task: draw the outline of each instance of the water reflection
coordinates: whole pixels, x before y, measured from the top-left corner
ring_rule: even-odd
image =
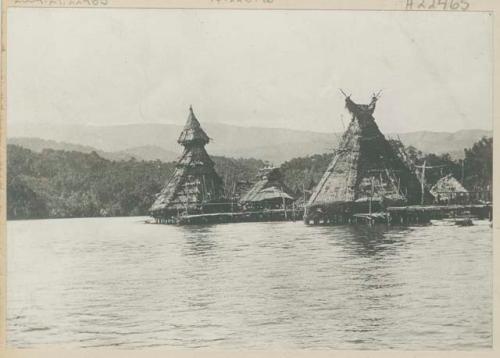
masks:
[[[354,253],[361,256],[372,257],[377,260],[385,259],[389,255],[397,255],[399,251],[403,249],[406,244],[406,237],[410,230],[392,229],[385,226],[376,226],[372,227],[364,226],[349,226],[344,229],[348,232],[346,236],[341,242]]]
[[[192,225],[194,226],[184,226],[180,227],[182,233],[184,238],[185,243],[183,253],[188,256],[207,256],[211,254],[217,247],[216,235],[214,235],[215,226]]]
[[[54,220],[8,223],[8,320],[7,337],[10,345],[24,347],[58,343],[66,343],[78,346],[118,345],[128,348],[163,346],[175,348],[206,347],[217,349],[267,349],[277,347],[284,349],[330,348],[337,349],[454,349],[491,347],[492,298],[491,245],[491,230],[489,226],[457,227],[421,227],[409,229],[374,227],[309,227],[299,223],[257,223],[186,227],[140,224],[133,218],[84,220]]]
[[[401,305],[400,301],[407,289],[406,284],[399,273],[404,265],[401,261],[410,246],[407,239],[411,231],[410,229],[390,228],[386,226],[344,226],[342,227],[324,229],[341,250],[343,259],[335,268],[340,278],[349,277],[348,282],[343,281],[344,295],[350,299],[343,301],[343,312],[351,312],[350,315],[340,317],[340,323],[348,334],[347,342],[359,346],[381,345],[388,333],[388,327],[400,325],[395,320],[393,307]]]

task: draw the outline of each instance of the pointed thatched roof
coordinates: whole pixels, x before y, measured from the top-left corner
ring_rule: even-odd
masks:
[[[194,144],[199,144],[203,145],[207,144],[210,140],[208,136],[202,128],[200,124],[193,111],[192,106],[190,106],[188,119],[178,139],[178,143],[184,146]]]
[[[374,201],[389,203],[393,205],[400,203],[418,203],[421,195],[420,185],[416,176],[400,158],[380,131],[373,116],[378,98],[374,96],[368,105],[356,104],[350,97],[346,97],[346,107],[351,115],[351,121],[346,131],[343,135],[334,157],[310,198],[307,205],[308,208],[323,207],[333,208],[338,204]]]
[[[214,168],[214,164],[204,147],[209,141],[208,135],[204,132],[194,114],[192,108],[190,108],[188,120],[179,138],[178,142],[185,147],[183,153],[177,163],[174,173],[156,199],[150,210],[155,215],[161,213],[165,214],[171,212],[190,210],[200,210],[203,205],[213,202],[219,202],[223,201],[224,192],[222,180],[216,172]]]
[[[241,204],[250,203],[256,203],[273,200],[285,200],[289,201],[294,199],[290,189],[284,184],[281,172],[278,168],[264,168],[259,171],[259,181],[253,185],[248,192],[243,195],[240,200]]]
[[[467,189],[465,189],[461,183],[455,178],[454,178],[452,174],[448,174],[438,180],[430,190],[431,194],[436,198],[439,196],[441,197],[445,196],[449,194],[460,193],[468,193]]]

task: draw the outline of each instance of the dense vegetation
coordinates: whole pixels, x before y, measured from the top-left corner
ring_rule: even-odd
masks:
[[[493,138],[489,137],[483,137],[470,148],[464,149],[464,159],[455,160],[448,154],[443,154],[439,155],[433,154],[425,154],[413,147],[407,147],[403,149],[412,163],[419,165],[425,164],[430,168],[426,170],[426,181],[429,185],[433,185],[440,178],[447,174],[451,174],[460,181],[470,191],[490,191],[491,189],[493,174]],[[393,146],[401,148],[402,144],[392,141]]]
[[[483,138],[477,142],[469,149],[465,149],[464,170],[465,174],[464,181],[466,187],[470,190],[475,190],[479,191],[484,190],[492,190],[493,168],[493,138]]]
[[[426,168],[426,183],[429,188],[433,185],[442,177],[450,173],[465,185],[467,189],[473,191],[487,191],[491,190],[493,172],[492,168],[493,162],[493,139],[484,137],[477,142],[470,148],[464,150],[465,159],[455,160],[448,154],[439,154],[425,153],[411,146],[405,147],[399,140],[389,140],[396,151],[405,153],[407,163],[411,166],[420,166],[425,162]],[[333,158],[333,153],[328,153],[300,158],[295,158],[282,164],[282,169],[287,185],[297,192],[302,193],[303,188],[307,191],[312,189],[319,181]]]
[[[324,154],[317,154],[307,157],[295,158],[282,164],[281,169],[283,173],[284,179],[288,187],[297,193],[301,193],[305,190],[308,191],[312,190],[319,181],[333,158],[333,153],[326,153]]]
[[[39,153],[14,145],[8,145],[7,180],[7,211],[9,219],[43,218],[50,217],[77,217],[142,215],[146,214],[155,197],[174,170],[175,163],[166,163],[159,161],[113,161],[102,158],[96,152],[88,153],[47,149]],[[483,138],[465,151],[465,161],[454,160],[448,155],[425,154],[412,147],[405,148],[400,142],[392,141],[393,146],[405,152],[408,160],[415,164],[421,164],[425,161],[427,166],[434,167],[426,172],[427,183],[431,185],[444,175],[451,173],[458,179],[463,181],[467,189],[476,191],[491,190],[493,154],[492,149],[492,138]],[[311,190],[318,182],[332,159],[332,154],[328,153],[293,159],[282,164],[281,168],[287,185],[299,195]],[[234,159],[222,157],[214,157],[216,169],[224,180],[229,193],[235,182],[242,180],[254,180],[259,168],[265,165],[263,161],[255,159]]]
[[[155,197],[174,170],[175,163],[164,163],[160,161],[112,161],[102,158],[94,152],[89,154],[73,151],[65,151],[46,149],[39,154],[15,145],[8,145],[7,187],[8,219],[15,219],[57,217],[121,216],[146,214]],[[216,169],[231,187],[234,181],[249,177],[253,178],[264,162],[253,159],[233,159],[215,156]]]

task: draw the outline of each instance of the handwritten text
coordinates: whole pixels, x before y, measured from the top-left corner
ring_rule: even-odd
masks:
[[[465,11],[469,9],[470,5],[469,0],[406,0],[406,10],[446,10]]]

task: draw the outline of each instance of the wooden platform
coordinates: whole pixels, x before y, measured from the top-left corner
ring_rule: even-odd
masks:
[[[432,220],[464,216],[470,216],[482,219],[492,218],[492,204],[472,204],[470,205],[418,205],[395,207],[388,207],[384,212],[360,213],[356,213],[337,215],[327,218],[319,218],[307,221],[306,224],[323,225],[362,224],[372,225],[376,224],[399,225],[406,225],[427,223]],[[300,209],[296,210],[292,210],[274,209],[275,210],[227,212],[181,215],[173,218],[167,222],[159,222],[163,223],[183,225],[197,225],[223,223],[256,222],[289,221],[303,220],[304,211]]]
[[[180,225],[193,225],[223,223],[256,222],[277,221],[292,221],[301,220],[303,215],[303,210],[293,210],[273,209],[275,210],[253,211],[229,212],[183,215],[176,217],[173,223]]]
[[[390,214],[386,212],[378,212],[374,213],[360,213],[352,215],[352,218],[351,223],[356,224],[362,224],[373,225],[377,223],[384,223],[389,224],[390,222]]]
[[[492,219],[492,204],[448,205],[417,205],[407,206],[389,207],[382,211],[378,211],[370,213],[359,213],[345,212],[338,214],[329,214],[317,215],[312,218],[304,218],[305,224],[322,225],[362,224],[372,225],[376,223],[384,223],[390,225],[401,225],[422,224],[430,222],[430,220],[437,220],[446,218],[465,217],[475,217],[481,219]]]
[[[390,222],[393,223],[407,224],[428,222],[432,220],[461,216],[466,215],[476,217],[482,219],[492,219],[492,204],[470,204],[468,205],[419,205],[399,207],[388,207],[387,210],[390,216]]]
[[[387,210],[389,212],[449,212],[463,210],[491,209],[492,205],[490,204],[471,204],[469,205],[418,205],[408,206],[388,207]]]

